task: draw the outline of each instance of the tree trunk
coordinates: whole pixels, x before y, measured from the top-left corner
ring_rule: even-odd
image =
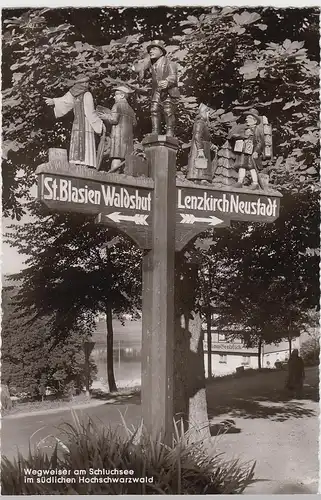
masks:
[[[292,337],[290,336],[288,336],[289,348],[289,357],[291,356],[292,348]]]
[[[212,360],[211,353],[212,355],[211,348],[211,342],[212,338],[211,333],[212,331],[211,326],[211,313],[210,304],[208,304],[207,309],[207,316],[206,320],[207,324],[207,346],[208,351],[207,355],[208,359],[208,379],[211,380],[212,376]]]
[[[200,314],[193,311],[197,270],[196,266],[185,271],[180,262],[176,269],[175,296],[175,337],[174,360],[174,410],[175,420],[183,420],[185,429],[189,434],[189,438],[195,441],[206,440],[210,438],[210,433],[207,408],[205,376],[202,324]]]
[[[116,392],[117,390],[114,373],[113,352],[113,336],[112,313],[112,309],[108,304],[106,307],[106,316],[107,338],[107,376],[109,388],[109,392]]]
[[[207,287],[206,292],[207,290],[206,305],[207,310],[206,313],[207,333],[208,355],[208,379],[211,380],[212,376],[212,359],[211,355],[212,353],[211,349],[212,339],[211,333],[212,329],[212,325],[211,302],[212,280],[212,267],[210,263],[208,263],[208,280]]]
[[[86,396],[89,397],[90,397],[90,372],[89,359],[88,352],[86,352],[85,355],[85,362],[86,380]]]
[[[258,369],[261,370],[262,366],[261,360],[262,352],[262,342],[263,342],[261,338],[260,337],[258,344]]]

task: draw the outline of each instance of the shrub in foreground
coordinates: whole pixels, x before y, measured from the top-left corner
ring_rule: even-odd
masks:
[[[66,433],[67,438],[63,442],[58,440],[50,457],[40,450],[30,451],[26,459],[20,454],[12,462],[3,456],[1,469],[2,494],[7,495],[80,494],[135,494],[139,495],[154,494],[241,494],[247,486],[253,482],[255,463],[242,463],[238,460],[224,461],[221,455],[209,452],[202,442],[196,443],[189,442],[188,435],[181,433],[182,429],[175,426],[175,435],[171,446],[166,446],[159,440],[154,441],[150,438],[142,435],[139,441],[137,432],[128,433],[127,438],[121,438],[117,431],[96,426],[90,419],[86,424],[80,422],[74,416],[74,425],[67,424]],[[56,478],[61,476],[50,476],[50,483],[33,475],[34,481],[30,483],[25,481],[26,469],[46,470],[65,469],[69,475],[63,476],[75,481],[68,483],[51,481],[52,477]],[[108,471],[114,470],[133,471],[132,475],[108,475]],[[90,482],[79,480],[79,476],[74,472],[83,469],[87,475],[82,477],[89,478]],[[109,478],[118,478],[118,482],[96,482],[96,478]],[[99,475],[90,474],[90,469],[105,469],[104,473]],[[135,481],[125,481],[126,478],[139,478]],[[147,478],[142,482],[140,478]]]

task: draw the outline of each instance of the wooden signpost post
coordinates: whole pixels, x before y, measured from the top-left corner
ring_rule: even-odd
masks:
[[[38,198],[51,210],[91,214],[97,223],[116,228],[127,235],[144,251],[143,268],[142,371],[142,417],[147,431],[154,437],[162,433],[168,437],[171,433],[174,415],[173,406],[173,356],[175,336],[174,321],[174,270],[175,252],[179,252],[198,234],[209,229],[229,226],[231,221],[236,220],[259,222],[272,222],[278,217],[281,194],[273,190],[260,190],[252,191],[245,188],[224,188],[209,184],[196,184],[176,178],[176,154],[178,143],[175,138],[157,135],[147,135],[143,142],[148,162],[148,177],[137,177],[121,174],[110,174],[85,167],[69,165],[67,161],[51,161],[38,167]]]

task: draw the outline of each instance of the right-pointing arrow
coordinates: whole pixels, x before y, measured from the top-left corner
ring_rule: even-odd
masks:
[[[195,217],[194,214],[180,214],[182,218],[183,219],[179,222],[182,224],[193,224],[196,222],[201,222],[206,223],[211,226],[215,226],[224,222],[224,221],[220,219],[215,216],[203,217]]]

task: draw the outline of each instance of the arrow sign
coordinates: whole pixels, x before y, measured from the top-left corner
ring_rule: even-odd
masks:
[[[126,221],[133,222],[137,225],[148,225],[148,223],[146,220],[148,216],[148,214],[144,215],[145,214],[136,214],[132,216],[128,215],[123,215],[119,212],[114,212],[110,214],[106,214],[107,217],[116,223],[120,223],[122,221]]]
[[[182,224],[193,224],[196,222],[202,222],[206,223],[211,226],[214,226],[224,222],[224,221],[214,216],[204,217],[196,217],[192,214],[180,214],[182,218],[183,219],[179,222]]]

